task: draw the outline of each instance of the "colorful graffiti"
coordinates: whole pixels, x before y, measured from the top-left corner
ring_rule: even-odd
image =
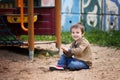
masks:
[[[69,26],[73,23],[80,22],[82,21],[85,26],[86,31],[88,31],[92,29],[93,28],[94,28],[106,31],[111,30],[120,30],[120,0],[68,0],[70,1],[66,0],[62,0],[62,8],[61,12],[62,18],[61,23],[62,21],[62,28],[63,26],[62,30],[64,31],[68,31],[69,30]]]
[[[77,22],[80,22],[80,14],[81,16],[80,11],[80,0],[60,0],[62,1],[61,4],[62,2],[61,7],[61,19],[62,31],[69,31],[71,25]]]
[[[103,18],[104,20],[103,19],[104,23],[103,21],[104,26],[103,24],[104,30],[108,31],[106,30],[120,30],[120,0],[104,0],[104,16]]]
[[[82,14],[83,18],[82,16],[83,23],[85,26],[86,31],[90,30],[92,27],[99,29],[101,28],[100,25],[100,23],[99,23],[101,20],[101,16],[99,16],[101,13],[100,9],[101,11],[101,4],[100,6],[101,1],[99,0],[82,0]]]

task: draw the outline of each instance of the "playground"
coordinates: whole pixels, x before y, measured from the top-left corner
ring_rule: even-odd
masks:
[[[49,71],[49,66],[52,65],[56,65],[57,60],[59,59],[60,54],[58,50],[60,46],[65,44],[61,44],[61,31],[68,31],[71,24],[75,23],[80,21],[84,23],[86,30],[87,31],[88,31],[93,28],[98,29],[105,31],[114,30],[120,30],[119,22],[120,20],[119,14],[120,12],[120,8],[119,6],[120,0],[68,0],[55,0],[0,0],[0,80],[120,80],[120,49],[115,48],[111,47],[99,47],[101,46],[91,44],[92,49],[93,53],[92,52],[93,60],[93,64],[92,68],[87,70],[71,71],[67,70],[63,71]],[[50,35],[55,36],[55,40],[51,43],[40,43],[36,45],[37,41],[35,43],[34,36],[36,35]],[[29,38],[25,41],[27,42],[21,41],[21,35],[27,35],[28,37]],[[36,49],[39,50],[36,55]],[[68,46],[71,44],[68,44],[64,46]],[[86,14],[89,13],[88,15]]]
[[[59,59],[59,55],[55,55],[51,57],[51,56],[48,55],[44,56],[40,54],[39,53],[38,57],[35,57],[33,61],[31,61],[28,59],[28,55],[21,55],[23,54],[20,50],[19,52],[12,50],[8,49],[6,50],[4,49],[0,50],[0,80],[120,80],[120,61],[119,63],[120,57],[120,50],[118,50],[114,48],[106,47],[102,47],[95,45],[93,45],[91,44],[93,52],[93,66],[92,68],[88,70],[72,71],[49,71],[49,66],[51,65],[55,65],[58,59]],[[56,48],[54,43],[52,43],[48,44],[40,45],[42,47],[39,49],[44,50],[49,51],[47,50],[57,51],[57,48]],[[49,47],[45,47],[48,46],[49,45]],[[66,45],[67,46],[70,44]],[[24,53],[24,48],[23,51]]]

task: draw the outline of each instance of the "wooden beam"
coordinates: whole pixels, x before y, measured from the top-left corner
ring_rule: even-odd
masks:
[[[28,0],[28,39],[29,53],[29,57],[32,61],[33,60],[34,54],[34,23],[33,19],[34,21],[33,15],[34,17],[34,0]]]
[[[56,24],[56,35],[55,33],[56,37],[56,47],[59,48],[61,47],[61,0],[55,0],[55,10],[56,20],[55,18]]]

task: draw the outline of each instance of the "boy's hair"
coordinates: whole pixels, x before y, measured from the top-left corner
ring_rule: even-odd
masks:
[[[84,32],[84,27],[81,23],[77,23],[73,25],[72,25],[70,29],[70,33],[71,32],[73,28],[79,28],[81,31],[83,35],[85,31]]]

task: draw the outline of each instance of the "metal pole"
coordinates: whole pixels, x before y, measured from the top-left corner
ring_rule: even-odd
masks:
[[[34,18],[33,20],[34,12],[34,0],[28,0],[28,41],[29,53],[29,57],[32,61],[33,60],[34,54],[34,20],[33,22]]]
[[[56,37],[56,47],[59,48],[61,47],[61,0],[55,0],[55,12],[56,18],[55,16],[56,20],[55,19],[56,23],[56,35],[55,33]]]

